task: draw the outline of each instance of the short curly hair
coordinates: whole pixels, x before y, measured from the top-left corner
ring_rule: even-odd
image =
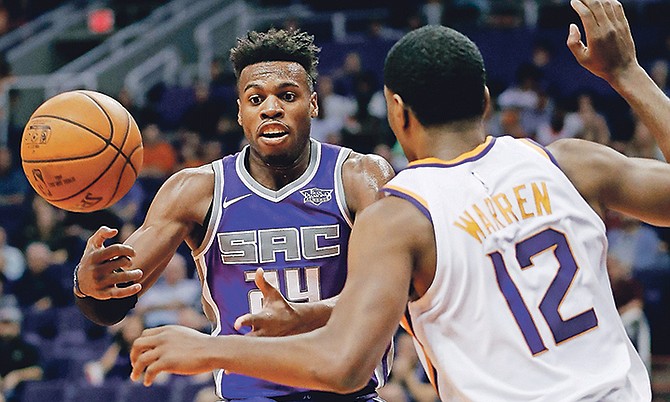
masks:
[[[309,78],[308,82],[312,90],[317,77],[318,54],[321,49],[314,44],[314,36],[302,31],[291,29],[290,30],[271,28],[264,32],[251,31],[244,37],[238,38],[236,46],[231,49],[230,58],[237,78],[239,78],[241,71],[246,67],[253,64],[270,61],[287,61],[299,63],[305,70]]]
[[[394,45],[386,57],[384,71],[384,80],[385,86],[402,97],[406,105],[410,107],[423,125],[438,125],[481,116],[484,112],[486,101],[485,89],[486,85],[486,72],[483,58],[477,46],[469,38],[453,29],[442,26],[429,25],[415,30],[407,34]]]

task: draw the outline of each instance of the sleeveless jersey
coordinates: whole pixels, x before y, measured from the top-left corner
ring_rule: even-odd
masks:
[[[237,332],[233,326],[235,319],[244,313],[261,311],[262,305],[262,293],[254,284],[255,269],[262,267],[267,280],[281,291],[289,301],[300,302],[317,301],[335,296],[342,290],[346,277],[347,246],[351,228],[351,218],[346,205],[342,180],[342,166],[352,150],[312,141],[308,168],[299,178],[277,191],[270,190],[256,182],[245,168],[245,157],[249,151],[248,146],[238,153],[214,162],[215,182],[213,208],[203,244],[193,255],[203,287],[204,308],[213,324],[212,335],[243,334],[251,330],[246,327]],[[307,391],[237,374],[224,374],[222,369],[214,373],[217,396],[231,399],[278,396]]]
[[[434,280],[422,298],[409,303],[404,326],[413,336],[421,361],[443,401],[650,401],[651,397],[648,374],[625,332],[614,303],[606,268],[607,243],[604,223],[578,192],[546,150],[530,140],[507,137],[488,137],[485,143],[451,161],[430,158],[413,162],[386,185],[386,193],[409,200],[432,221],[436,243],[437,265]]]

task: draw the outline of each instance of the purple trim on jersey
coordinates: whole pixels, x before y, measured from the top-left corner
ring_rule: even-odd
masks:
[[[398,197],[406,200],[410,202],[419,209],[420,212],[433,224],[432,217],[429,210],[423,204],[415,198],[408,194],[395,189],[384,187],[382,190],[390,195]]]
[[[467,163],[475,161],[480,159],[488,153],[492,148],[496,140],[496,137],[491,137],[489,144],[481,151],[475,155],[451,163],[447,161],[441,162],[431,162],[423,163],[419,162],[415,164],[411,164],[403,169],[401,170],[405,170],[424,167],[433,167],[446,168],[458,166]]]
[[[554,165],[556,165],[560,170],[560,167],[557,161],[551,152],[544,146],[529,138],[526,138],[527,141],[538,147],[545,152]]]

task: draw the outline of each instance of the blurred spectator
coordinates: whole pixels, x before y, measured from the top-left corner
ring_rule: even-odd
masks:
[[[232,154],[240,150],[240,143],[244,137],[244,133],[237,121],[236,115],[228,113],[225,113],[219,117],[217,124],[215,136],[211,139],[217,141],[221,144],[221,153],[220,157],[230,154]]]
[[[188,130],[180,130],[178,133],[178,140],[175,146],[179,154],[179,161],[176,170],[180,170],[186,168],[198,167],[204,164],[204,161],[202,157],[202,138],[198,133]]]
[[[211,94],[209,86],[203,83],[198,83],[194,88],[195,99],[194,103],[189,106],[184,113],[181,119],[182,121],[181,126],[186,129],[200,134],[203,138],[207,140],[215,138],[219,118],[224,111],[221,103],[213,100]]]
[[[145,211],[142,209],[145,202],[146,194],[140,181],[136,181],[130,189],[127,194],[122,197],[119,201],[110,207],[114,214],[118,216],[123,222],[131,222],[139,224],[143,219]]]
[[[29,187],[28,182],[21,168],[15,163],[14,158],[10,149],[0,145],[0,226],[5,228],[10,239],[14,239],[20,229],[23,222],[23,211],[24,203]]]
[[[600,112],[596,110],[593,97],[590,93],[585,92],[578,95],[577,100],[577,112],[576,117],[580,118],[581,132],[576,135],[577,137],[602,144],[607,145],[610,143],[611,135],[605,118]]]
[[[652,80],[667,94],[665,95],[670,95],[670,88],[668,85],[668,75],[669,65],[670,61],[661,59],[655,61],[651,64],[649,73]]]
[[[421,14],[426,25],[441,25],[443,17],[444,9],[444,5],[442,0],[427,0],[421,7]]]
[[[210,163],[224,156],[223,151],[222,144],[219,142],[214,140],[210,140],[203,143],[201,147],[201,152],[200,152],[203,163]]]
[[[356,111],[356,104],[351,99],[333,92],[333,83],[331,77],[326,75],[321,75],[317,83],[317,91],[318,113],[316,117],[312,119],[311,130],[311,137],[324,143],[329,135],[338,135],[343,126],[346,119]]]
[[[35,346],[25,341],[22,336],[21,326],[22,314],[17,307],[6,306],[0,308],[0,357],[0,394],[6,402],[19,402],[21,398],[21,392],[25,381],[36,381],[41,380],[43,372],[39,364],[39,351]]]
[[[35,195],[32,200],[31,204],[31,208],[28,212],[26,219],[26,223],[21,233],[20,240],[17,244],[20,247],[25,249],[27,245],[33,242],[45,242],[54,252],[54,261],[61,263],[77,258],[83,249],[84,242],[80,227],[65,222],[68,216],[66,212],[53,206],[39,196]],[[92,217],[86,214],[89,219]]]
[[[639,119],[635,118],[635,126],[633,136],[630,142],[626,144],[624,152],[626,155],[631,156],[661,160],[665,160],[663,155],[655,140],[648,129]]]
[[[497,102],[501,111],[510,108],[517,108],[520,114],[521,122],[524,131],[530,136],[534,136],[541,124],[548,122],[553,109],[553,104],[541,87],[542,72],[538,67],[531,63],[524,63],[517,68],[515,83],[511,85],[500,93],[497,98]]]
[[[0,226],[0,274],[3,274],[5,278],[11,281],[17,280],[25,271],[25,259],[22,252],[17,248],[12,246],[7,243],[7,235],[5,229]]]
[[[380,396],[388,401],[395,401],[428,402],[435,402],[439,401],[436,391],[430,383],[420,362],[413,343],[413,338],[405,332],[399,331],[396,337],[396,344],[395,354],[391,376],[387,385],[379,390]],[[403,390],[404,398],[399,394],[399,390]]]
[[[553,111],[549,122],[542,123],[538,126],[535,140],[542,145],[547,145],[559,139],[576,137],[583,132],[584,127],[581,118],[575,113],[569,113],[562,107],[556,107]]]
[[[7,292],[9,284],[7,279],[0,271],[0,308],[11,306],[15,307],[19,305],[14,295]]]
[[[136,313],[143,314],[146,327],[153,327],[172,324],[182,325],[197,329],[204,329],[208,324],[200,306],[201,288],[198,280],[187,278],[187,267],[185,258],[177,252],[167,265],[163,274],[155,285],[151,288],[140,298],[136,307]]]
[[[143,136],[144,158],[142,168],[140,172],[140,178],[154,178],[163,180],[173,173],[177,162],[177,154],[175,149],[165,137],[158,125],[154,124],[150,124],[145,126],[142,132]]]
[[[64,276],[60,265],[53,264],[53,254],[46,243],[40,242],[32,242],[25,250],[27,264],[25,273],[12,285],[11,291],[16,297],[22,308],[39,311],[43,311],[58,307],[62,307],[72,303],[71,284],[70,275]]]
[[[138,178],[146,194],[145,204],[142,210],[147,210],[150,202],[167,177],[174,172],[177,166],[177,152],[173,145],[165,138],[163,132],[157,124],[150,124],[145,126],[142,132],[143,135],[144,157],[143,165]]]
[[[145,327],[141,316],[137,314],[130,314],[119,323],[109,328],[114,334],[111,344],[105,350],[100,359],[87,362],[84,366],[84,374],[88,383],[98,386],[103,384],[106,379],[113,378],[125,380],[128,378],[132,370],[129,353],[133,343],[141,334]]]
[[[616,257],[609,253],[607,261],[608,273],[616,306],[627,334],[648,370],[651,374],[651,333],[648,321],[644,311],[644,290],[641,283],[635,279],[629,266],[625,265]]]
[[[352,51],[347,53],[341,66],[335,70],[332,74],[334,92],[345,97],[354,97],[358,78],[364,73],[359,52]]]
[[[668,253],[668,245],[660,239],[654,228],[636,219],[617,212],[608,212],[607,220],[608,226],[607,235],[609,246],[609,254],[623,265],[633,272],[647,270],[665,270],[670,269],[670,257]]]

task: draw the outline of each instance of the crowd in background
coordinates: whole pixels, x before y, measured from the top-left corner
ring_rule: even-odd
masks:
[[[7,146],[0,147],[0,357],[0,400],[17,401],[23,384],[32,379],[78,381],[97,388],[114,381],[126,382],[130,371],[128,349],[143,327],[176,323],[209,331],[200,306],[200,287],[189,250],[183,245],[156,286],[146,292],[131,316],[112,328],[101,328],[82,318],[72,303],[72,273],[89,235],[102,224],[121,229],[115,241],[123,241],[140,224],[156,191],[168,176],[181,169],[202,165],[237,151],[246,143],[237,119],[235,80],[224,57],[212,63],[210,79],[187,88],[171,88],[160,83],[151,89],[141,101],[131,98],[126,88],[113,95],[132,113],[141,128],[144,144],[144,163],[137,182],[125,197],[107,210],[86,214],[71,213],[53,207],[32,192],[20,166],[17,133]],[[529,138],[544,146],[561,138],[576,137],[607,144],[627,155],[662,159],[646,127],[616,101],[614,94],[605,94],[586,88],[565,94],[559,71],[553,68],[557,53],[550,43],[540,40],[534,42],[530,58],[516,65],[513,80],[491,80],[492,106],[487,115],[488,132],[494,136],[507,135]],[[606,219],[610,246],[609,267],[616,302],[630,336],[651,371],[651,354],[670,354],[661,319],[668,310],[670,259],[668,252],[669,232],[611,212]],[[319,116],[312,121],[312,136],[319,141],[343,145],[363,153],[376,153],[386,158],[399,171],[407,162],[387,123],[379,65],[366,65],[363,53],[354,46],[338,55],[327,54],[328,44],[323,43],[322,59],[337,60],[320,68],[317,82]],[[415,6],[399,26],[375,20],[359,32],[351,43],[384,39],[390,44],[407,30],[428,23],[443,23],[470,15],[480,24],[483,15],[492,27],[535,26],[541,19],[540,3],[566,6],[564,1],[544,1],[427,0]],[[390,401],[432,401],[437,398],[422,371],[407,335],[399,332],[392,380],[382,393]],[[668,68],[670,64],[670,32],[640,58],[656,83],[668,93]],[[3,15],[33,2],[4,2],[0,2],[0,30],[11,30],[21,22],[3,24]],[[182,381],[180,386],[196,396],[199,386],[209,385],[210,377]],[[301,27],[302,21],[286,20],[286,26]],[[639,7],[648,2],[637,1],[629,7]],[[164,378],[165,385],[175,380]]]

